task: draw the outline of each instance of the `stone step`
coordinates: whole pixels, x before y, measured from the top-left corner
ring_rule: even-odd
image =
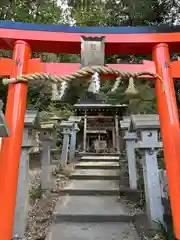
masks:
[[[90,162],[95,161],[95,162],[97,161],[102,162],[106,161],[111,162],[109,161],[115,162],[119,162],[119,156],[97,156],[89,155],[87,156],[83,156],[81,157],[81,161],[87,161],[85,162],[90,161]]]
[[[95,161],[91,162],[91,161],[86,162],[82,161],[76,164],[76,169],[119,169],[119,163],[117,162],[112,162],[104,161],[100,162],[99,161],[97,162],[93,162]]]
[[[63,222],[71,222],[82,223],[86,222],[101,223],[110,222],[108,223],[113,223],[117,222],[122,223],[128,223],[136,221],[136,219],[140,218],[145,215],[143,214],[136,214],[132,215],[124,214],[116,215],[110,214],[112,215],[96,214],[66,214],[54,213],[53,217],[52,219],[55,224]]]
[[[117,182],[109,180],[103,180],[105,181],[99,180],[85,180],[87,181],[81,180],[75,180],[72,182],[67,186],[66,187],[59,190],[62,196],[67,194],[77,196],[92,196],[96,195],[103,196],[126,196],[130,199],[135,201],[139,199],[140,195],[139,191],[128,188],[123,188],[122,186],[119,190],[118,180]]]
[[[85,180],[87,181],[81,180],[73,180],[69,185],[59,191],[64,194],[77,195],[83,195],[87,196],[96,195],[111,195],[119,196],[119,190],[118,183],[114,182],[116,181],[104,180],[105,181],[99,180]]]
[[[46,240],[60,240],[58,239],[67,240],[99,240],[138,240],[140,239],[132,223],[76,223],[67,222],[63,223],[59,223],[52,226]]]
[[[70,177],[70,179],[79,180],[118,180],[120,178],[119,175],[118,171],[114,170],[91,169],[77,169],[75,172],[74,171]]]
[[[56,204],[55,210],[53,214],[53,222],[57,222],[56,223],[64,221],[77,222],[129,222],[134,220],[138,215],[132,215],[124,205],[117,200],[117,197],[107,196],[72,196],[66,195],[68,196],[62,196],[60,201]]]
[[[100,152],[102,153],[92,152],[78,152],[78,155],[83,156],[93,156],[91,155],[96,156],[105,156],[103,155],[110,156],[119,156],[119,153],[115,152],[116,153],[106,153]]]

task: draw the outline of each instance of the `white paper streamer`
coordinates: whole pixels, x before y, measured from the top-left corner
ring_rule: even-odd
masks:
[[[59,94],[58,98],[59,96],[59,99],[62,99],[63,95],[64,97],[65,91],[66,90],[68,85],[66,81],[62,81],[60,90]]]
[[[95,72],[92,76],[92,80],[90,85],[88,89],[89,93],[90,92],[96,93],[99,92],[100,88],[100,78],[99,73]]]

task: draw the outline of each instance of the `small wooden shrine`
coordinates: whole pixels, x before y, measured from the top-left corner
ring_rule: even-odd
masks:
[[[98,153],[119,153],[122,145],[121,132],[120,125],[120,121],[126,113],[127,105],[116,105],[108,104],[100,100],[87,99],[89,100],[80,101],[78,104],[74,104],[75,115],[81,117],[83,122],[81,133],[81,138],[78,143],[79,147],[82,152],[91,153],[95,152]]]

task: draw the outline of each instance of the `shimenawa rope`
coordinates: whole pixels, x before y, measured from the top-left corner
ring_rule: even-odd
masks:
[[[34,81],[45,80],[50,81],[57,84],[62,82],[64,81],[68,82],[74,80],[78,78],[84,78],[89,76],[96,72],[100,74],[107,75],[115,75],[118,77],[122,78],[126,78],[128,79],[132,77],[133,78],[137,78],[144,75],[152,76],[153,77],[161,80],[162,81],[161,77],[156,74],[152,72],[148,71],[131,72],[117,69],[115,69],[103,66],[94,66],[90,67],[85,67],[78,70],[69,75],[62,76],[58,76],[46,73],[37,73],[21,75],[16,77],[17,78],[12,78],[8,79],[8,78],[3,79],[3,84],[10,84],[20,82],[25,82]]]

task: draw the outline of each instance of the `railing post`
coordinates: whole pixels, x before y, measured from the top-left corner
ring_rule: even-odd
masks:
[[[171,75],[170,62],[170,58],[168,49],[168,45],[163,43],[156,45],[153,49],[153,59],[155,63],[156,69],[157,74],[162,78],[162,81],[159,79],[156,80],[156,88],[157,102],[160,120],[161,132],[164,149],[165,163],[167,171],[170,199],[172,211],[173,221],[176,239],[180,239],[180,206],[179,202],[180,196],[180,143],[179,120],[173,80]]]
[[[74,159],[75,155],[76,148],[76,144],[77,132],[79,131],[78,124],[75,122],[74,122],[72,131],[71,132],[71,137],[69,151],[69,155],[70,163],[72,163]]]
[[[60,164],[61,166],[66,167],[67,164],[69,159],[68,160],[69,154],[69,148],[70,138],[71,132],[73,125],[73,123],[71,122],[65,121],[67,122],[61,122],[60,126],[63,128],[63,143],[61,155],[60,162],[61,160]]]
[[[126,151],[128,162],[129,181],[129,184],[131,189],[136,189],[137,191],[138,185],[137,187],[138,181],[138,177],[136,165],[136,161],[135,146],[137,138],[137,134],[134,132],[130,132],[126,131],[125,134],[124,139],[126,142]]]
[[[18,171],[19,165],[24,124],[24,117],[26,109],[27,94],[28,88],[28,83],[17,83],[9,85],[5,117],[10,131],[10,137],[3,139],[2,145],[2,149],[0,157],[0,233],[1,239],[5,240],[9,240],[12,238],[14,217],[16,201],[16,197],[18,178]],[[30,57],[31,51],[30,46],[26,42],[22,41],[16,41],[14,47],[14,52],[13,57],[14,63],[12,71],[11,77],[15,77],[19,75],[27,73],[28,61]]]

